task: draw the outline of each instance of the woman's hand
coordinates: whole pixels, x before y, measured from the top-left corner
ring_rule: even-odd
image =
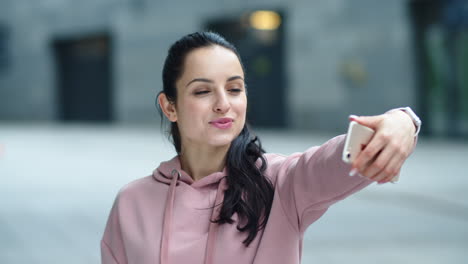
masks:
[[[353,163],[350,175],[358,172],[363,176],[371,179],[381,184],[391,181],[394,177],[398,175],[404,162],[412,152],[414,146],[415,136],[415,126],[410,116],[401,110],[393,110],[381,115],[375,116],[350,116],[350,120],[371,128],[376,131],[372,139],[358,156]]]

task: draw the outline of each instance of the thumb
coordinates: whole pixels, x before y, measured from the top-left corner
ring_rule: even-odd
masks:
[[[374,129],[376,129],[381,121],[383,120],[383,117],[381,115],[373,116],[362,116],[350,115],[349,118],[350,121],[355,121],[360,124],[367,127]]]

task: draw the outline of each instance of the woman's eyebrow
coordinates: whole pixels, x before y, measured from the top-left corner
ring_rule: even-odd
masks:
[[[214,81],[204,78],[196,78],[192,80],[188,83],[187,83],[186,87],[191,84],[191,83],[199,81],[198,82],[214,83]]]
[[[240,76],[233,76],[229,78],[228,77],[227,82],[232,81],[238,79],[242,80],[244,79]]]
[[[203,78],[196,78],[187,83],[186,87],[190,85],[191,83],[195,82],[199,82],[214,83],[214,81],[209,79]],[[229,77],[227,80],[227,82],[228,82],[239,79],[242,80],[244,79],[240,76],[236,75],[236,76]]]

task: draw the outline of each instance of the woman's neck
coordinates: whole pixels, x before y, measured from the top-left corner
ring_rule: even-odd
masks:
[[[192,177],[194,181],[200,180],[200,179],[213,173],[222,171],[225,166],[226,156],[230,146],[222,146],[224,147],[213,148],[197,147],[183,148],[179,156],[182,170],[186,172]]]

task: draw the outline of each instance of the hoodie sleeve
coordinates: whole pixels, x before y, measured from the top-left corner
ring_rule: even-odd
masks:
[[[108,246],[104,240],[101,240],[101,263],[104,264],[119,264],[119,263],[114,256],[112,251],[110,247]]]
[[[127,263],[126,260],[125,249],[121,231],[119,211],[119,199],[120,195],[118,195],[114,203],[110,213],[101,243],[101,264],[122,264]]]
[[[284,211],[295,229],[302,232],[312,223],[322,216],[331,205],[372,183],[369,179],[357,176],[351,177],[349,175],[350,166],[341,160],[341,155],[345,139],[345,135],[341,135],[330,140],[319,147],[313,147],[302,153],[296,153],[286,157],[275,156],[270,164],[276,166],[277,178],[276,192],[278,192]]]

